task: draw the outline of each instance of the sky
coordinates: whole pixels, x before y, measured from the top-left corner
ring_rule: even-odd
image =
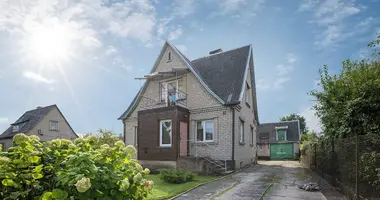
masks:
[[[102,128],[121,133],[123,131],[122,122],[117,119],[126,109],[143,83],[134,79],[150,72],[165,40],[169,40],[189,58],[194,59],[205,56],[212,50],[220,48],[227,50],[252,44],[256,77],[259,123],[278,121],[280,117],[297,112],[305,117],[309,129],[321,131],[318,119],[311,108],[315,102],[308,92],[318,88],[318,70],[324,65],[328,65],[332,73],[338,73],[343,59],[359,59],[367,53],[366,45],[380,32],[380,0],[357,1],[353,0],[178,0],[171,1],[161,0],[140,0],[136,1],[106,0],[0,0],[0,133],[4,130],[26,111],[41,106],[56,104],[77,133],[90,133]]]

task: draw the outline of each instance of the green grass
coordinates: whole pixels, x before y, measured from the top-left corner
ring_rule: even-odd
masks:
[[[203,176],[195,175],[193,181],[185,183],[179,184],[173,184],[165,182],[164,181],[160,179],[160,175],[158,174],[154,174],[156,175],[149,175],[145,177],[148,180],[152,180],[154,183],[154,185],[152,193],[148,197],[149,200],[157,200],[166,199],[174,196],[190,189],[202,183],[209,182],[219,177],[211,176]]]

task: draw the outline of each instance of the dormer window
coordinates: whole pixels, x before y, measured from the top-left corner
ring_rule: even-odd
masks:
[[[19,131],[19,125],[14,125],[13,128],[13,132],[15,132]]]
[[[169,63],[172,59],[171,56],[171,52],[168,52],[168,61]]]

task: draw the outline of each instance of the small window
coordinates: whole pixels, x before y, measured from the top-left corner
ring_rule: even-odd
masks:
[[[250,129],[251,133],[250,138],[250,145],[253,146],[254,145],[253,141],[254,135],[254,129],[251,125]]]
[[[287,139],[286,129],[276,129],[276,136],[278,141],[286,141]]]
[[[58,125],[58,121],[50,121],[50,130],[53,131],[58,131],[59,129]]]
[[[171,61],[172,57],[171,59],[171,52],[168,52],[168,61]]]
[[[14,125],[13,128],[13,132],[15,132],[19,131],[19,125]]]
[[[139,127],[135,126],[134,127],[134,146],[137,146],[138,144],[137,140],[138,142],[137,138],[138,130],[137,128]]]
[[[163,147],[171,147],[172,145],[172,121],[170,120],[161,120],[160,123],[160,146]]]
[[[197,130],[196,128],[197,134],[197,141],[201,141],[210,142],[214,141],[214,129],[213,120],[206,120],[202,121],[198,121],[197,124]]]
[[[250,87],[248,83],[246,83],[246,98],[245,99],[247,106],[250,106],[250,102],[251,92]]]
[[[240,119],[240,125],[239,130],[240,128],[239,135],[240,140],[239,141],[242,145],[244,142],[244,121]]]

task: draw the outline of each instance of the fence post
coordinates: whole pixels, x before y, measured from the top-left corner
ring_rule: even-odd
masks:
[[[356,189],[356,199],[359,199],[359,178],[360,180],[359,173],[359,159],[360,161],[359,156],[359,136],[357,130],[356,132],[356,181],[355,185]]]

